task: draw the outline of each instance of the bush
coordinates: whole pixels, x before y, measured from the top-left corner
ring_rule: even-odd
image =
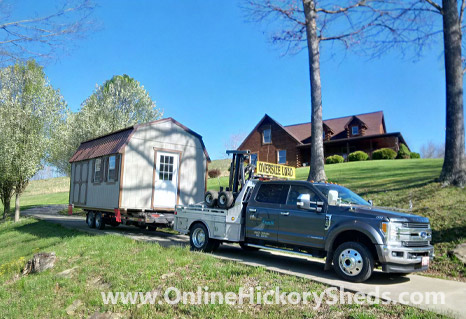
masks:
[[[390,159],[395,159],[396,155],[397,157],[397,152],[389,148],[384,148],[376,150],[372,154],[372,158],[373,160]]]
[[[396,158],[399,159],[409,159],[410,157],[410,153],[411,153],[406,145],[402,143],[401,145],[400,143],[400,148],[397,154]]]
[[[221,173],[220,169],[213,169],[208,171],[208,176],[211,178],[216,178],[220,176],[221,174]]]
[[[413,159],[417,159],[421,158],[420,154],[415,152],[411,152],[410,154],[410,158]]]
[[[369,158],[368,154],[362,151],[356,151],[354,152],[349,154],[348,159],[348,161],[364,161],[368,159]]]
[[[326,164],[331,164],[342,163],[344,162],[344,158],[342,156],[338,155],[334,155],[326,158]]]

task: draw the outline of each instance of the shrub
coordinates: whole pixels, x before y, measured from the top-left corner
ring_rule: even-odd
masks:
[[[326,158],[326,164],[331,164],[342,163],[344,162],[344,158],[342,156],[338,155],[334,155]]]
[[[221,173],[220,169],[213,169],[208,171],[208,176],[211,178],[216,178],[220,176],[221,174]]]
[[[410,158],[412,159],[416,159],[421,158],[420,154],[415,152],[411,152],[410,154]]]
[[[354,152],[349,154],[348,159],[348,161],[364,161],[368,159],[368,154],[362,151],[356,151]]]
[[[410,153],[411,153],[406,145],[402,143],[401,145],[400,143],[400,147],[396,157],[398,159],[409,159],[410,157]]]
[[[390,159],[395,159],[396,155],[397,157],[397,152],[389,148],[384,148],[376,150],[372,154],[372,158],[373,160]]]

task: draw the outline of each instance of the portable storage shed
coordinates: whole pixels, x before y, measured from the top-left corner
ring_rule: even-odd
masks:
[[[210,159],[201,136],[173,119],[169,118],[143,124],[135,125],[82,143],[70,160],[71,166],[70,191],[69,204],[92,211],[112,212],[118,209],[123,213],[127,212],[164,211],[174,211],[175,205],[180,204],[184,205],[202,202],[206,188],[208,163]]]

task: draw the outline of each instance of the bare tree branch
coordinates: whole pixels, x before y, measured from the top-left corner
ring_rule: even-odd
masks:
[[[45,60],[56,58],[57,51],[65,49],[71,42],[73,38],[85,36],[95,25],[89,18],[95,7],[91,0],[71,0],[75,3],[67,3],[54,12],[37,16],[33,18],[20,19],[7,22],[0,24],[0,64],[4,65],[13,61],[20,60],[26,60],[31,58]],[[0,9],[3,15],[2,20],[4,21],[10,18],[6,13],[5,7]]]
[[[328,14],[337,14],[347,12],[352,9],[362,6],[365,6],[367,1],[365,0],[363,0],[347,7],[341,7],[335,10],[330,10],[322,8],[318,8],[315,10],[317,13],[322,12]]]
[[[433,1],[434,0],[423,0],[432,6],[437,10],[438,10],[438,12],[442,13],[443,10],[441,6]]]

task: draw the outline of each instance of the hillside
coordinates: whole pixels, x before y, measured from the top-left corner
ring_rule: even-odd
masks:
[[[458,244],[466,241],[466,215],[463,210],[466,205],[466,189],[444,187],[434,182],[441,170],[442,160],[434,159],[419,159],[417,160],[396,160],[355,162],[329,165],[325,167],[327,176],[330,181],[346,186],[368,199],[372,199],[375,205],[409,209],[410,200],[413,206],[412,212],[430,218],[433,230],[433,239],[436,251],[436,258],[428,274],[466,281],[466,267],[449,252]],[[47,180],[32,181],[21,199],[22,209],[33,205],[66,204],[68,199],[69,178],[56,178]],[[225,176],[218,179],[208,179],[208,189],[218,189],[219,185],[226,186],[229,178]],[[303,180],[307,178],[308,168],[298,168],[297,173],[297,179]],[[228,160],[214,161],[210,167],[228,167]],[[0,213],[4,209],[0,207]]]

